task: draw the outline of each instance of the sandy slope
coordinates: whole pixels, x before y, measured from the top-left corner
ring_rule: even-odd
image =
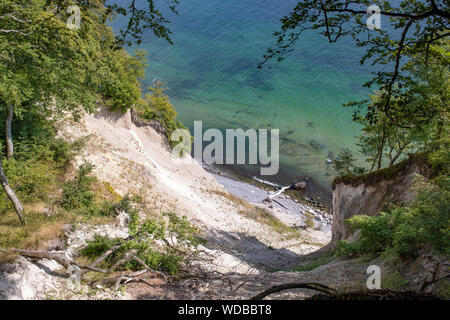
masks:
[[[201,266],[205,269],[228,274],[255,275],[263,275],[266,268],[277,269],[296,266],[300,256],[316,250],[327,243],[330,238],[329,230],[294,233],[279,233],[269,226],[244,217],[239,211],[243,209],[238,203],[228,196],[223,183],[232,191],[233,183],[219,182],[194,161],[175,161],[161,136],[149,126],[139,128],[133,123],[129,112],[125,114],[111,113],[103,108],[97,115],[85,115],[79,123],[66,122],[59,127],[58,135],[72,141],[86,136],[90,136],[86,146],[76,160],[74,167],[87,159],[95,165],[94,172],[99,180],[107,182],[120,194],[140,194],[153,214],[169,211],[186,216],[195,224],[201,228],[209,242],[204,250],[216,257],[207,263],[203,262]],[[3,282],[4,286],[8,288],[8,283],[18,288],[14,294],[19,297],[22,289],[35,292],[21,296],[29,298],[44,298],[46,291],[20,284],[12,270]],[[71,254],[84,238],[92,237],[96,230],[88,231],[81,229],[83,234],[70,234],[67,253]],[[294,226],[300,220],[291,213],[279,209],[273,212],[282,221]],[[22,258],[19,270],[22,274],[38,275],[35,267]],[[51,274],[39,272],[41,282],[52,283]],[[252,185],[239,193],[253,193]],[[110,231],[111,226],[105,228]],[[47,276],[48,280],[41,280]]]
[[[122,114],[112,114],[104,109],[97,115],[86,115],[80,124],[72,124],[61,130],[60,134],[72,140],[91,134],[88,145],[78,160],[86,159],[96,164],[95,173],[100,180],[109,182],[120,194],[132,193],[141,194],[150,207],[158,212],[170,210],[187,217],[205,231],[211,246],[232,254],[240,260],[264,266],[280,267],[295,263],[296,255],[310,252],[327,243],[329,239],[328,233],[312,234],[305,233],[302,239],[297,239],[275,232],[273,228],[242,216],[237,205],[225,197],[215,194],[213,190],[225,191],[223,186],[195,161],[174,161],[168,148],[164,146],[164,139],[150,127],[137,127],[132,123],[130,113]],[[281,220],[288,219],[293,214],[278,211],[277,215]],[[241,264],[230,258],[231,266]],[[305,242],[318,244],[316,245],[304,244]],[[282,263],[275,262],[284,259]]]

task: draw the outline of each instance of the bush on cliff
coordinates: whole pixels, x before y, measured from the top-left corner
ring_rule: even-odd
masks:
[[[169,141],[173,147],[174,143],[170,138],[173,132],[178,129],[186,129],[181,122],[176,119],[177,113],[170,101],[169,96],[165,94],[166,88],[164,88],[162,83],[158,81],[153,86],[149,87],[149,93],[146,94],[141,104],[136,107],[139,116],[144,119],[157,121],[163,125],[166,130]]]
[[[182,263],[186,258],[190,254],[197,249],[198,245],[205,242],[197,236],[200,231],[194,226],[184,217],[180,218],[174,213],[165,213],[164,215],[168,217],[168,222],[158,218],[149,218],[141,223],[137,211],[131,211],[129,224],[130,232],[130,238],[125,240],[117,238],[113,239],[104,236],[96,235],[92,241],[88,241],[87,246],[81,250],[81,255],[92,260],[96,259],[107,251],[113,247],[118,245],[117,249],[102,263],[101,267],[108,269],[114,266],[120,267],[123,270],[140,270],[144,267],[135,259],[125,259],[131,252],[148,266],[155,270],[167,272],[172,275],[177,275]],[[117,261],[123,261],[123,264],[118,265]],[[168,239],[172,239],[170,243]]]
[[[450,178],[446,175],[442,175],[427,183],[422,177],[418,176],[416,183],[418,195],[413,204],[407,207],[401,207],[395,206],[377,216],[369,216],[359,215],[347,220],[353,230],[360,230],[360,239],[352,244],[341,240],[338,244],[337,251],[338,256],[351,256],[369,253],[378,254],[388,251],[397,255],[403,259],[416,257],[421,247],[430,246],[435,252],[450,255]]]

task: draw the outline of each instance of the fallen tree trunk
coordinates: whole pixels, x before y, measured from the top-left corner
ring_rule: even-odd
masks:
[[[274,199],[283,193],[286,190],[292,187],[292,186],[293,185],[284,187],[277,191],[267,197],[264,201],[268,203],[271,203],[272,201],[277,203],[284,208],[287,209],[282,203]]]
[[[74,265],[81,269],[108,274],[108,270],[106,270],[86,265],[81,264],[74,260],[69,258],[64,254],[56,252],[52,252],[37,250],[26,250],[11,248],[13,249],[0,249],[1,252],[5,253],[9,253],[18,254],[25,257],[37,259],[46,259],[55,260],[65,268],[67,269],[70,265]]]
[[[279,190],[268,196],[266,200],[272,201],[270,200],[272,200],[276,197],[280,195],[286,190],[292,187],[292,185],[284,187]]]
[[[13,190],[10,186],[7,178],[3,170],[3,167],[0,158],[0,181],[3,188],[8,197],[11,201],[17,214],[22,225],[25,225],[25,221],[23,217],[23,212],[24,210],[22,205],[19,199]]]
[[[128,261],[134,260],[144,267],[146,269],[128,274],[123,274],[118,277],[113,277],[114,281],[119,281],[119,283],[123,280],[127,280],[127,282],[134,281],[134,277],[138,276],[146,272],[152,273],[161,276],[166,283],[168,280],[168,275],[162,272],[154,270],[146,264],[143,260],[136,256],[136,250],[132,250],[124,255],[123,257],[107,270],[96,267],[105,259],[116,250],[120,248],[123,243],[122,243],[115,246],[109,250],[90,265],[83,265],[74,260],[69,258],[63,253],[43,251],[39,250],[26,250],[11,248],[13,249],[0,249],[0,252],[11,254],[17,254],[26,257],[36,259],[47,259],[54,260],[60,264],[67,270],[70,266],[76,266],[81,270],[81,274],[84,274],[89,271],[97,272],[105,274],[109,274],[115,271],[119,266]]]

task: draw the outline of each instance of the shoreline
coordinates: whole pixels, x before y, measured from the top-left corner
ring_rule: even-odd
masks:
[[[202,167],[208,172],[213,175],[216,180],[221,180],[225,179],[240,183],[247,185],[250,190],[253,187],[267,192],[268,194],[279,190],[284,187],[291,185],[292,182],[285,185],[261,179],[255,176],[243,175],[238,172],[231,166],[214,166],[202,164]],[[319,198],[321,196],[313,195],[307,191],[313,189],[310,183],[314,183],[310,179],[306,179],[307,183],[307,187],[302,191],[288,189],[284,192],[284,196],[286,196],[293,201],[315,208],[315,209],[331,213],[332,212],[331,199],[331,193],[329,199],[323,198]]]
[[[219,170],[216,168],[204,165],[203,167],[229,194],[257,207],[267,210],[276,218],[290,228],[294,230],[308,230],[313,233],[315,237],[325,243],[330,239],[331,234],[332,214],[330,209],[324,206],[305,199],[302,192],[295,190],[287,189],[281,194],[270,200],[269,197],[281,189],[273,184],[265,184],[262,181],[245,179],[244,181],[235,175]]]
[[[329,188],[324,188],[320,183],[316,182],[313,178],[306,176],[301,177],[291,173],[288,170],[280,168],[280,173],[271,181],[266,178],[262,178],[251,172],[259,171],[259,167],[246,167],[242,165],[237,166],[233,165],[208,165],[202,164],[202,167],[207,171],[215,175],[224,176],[230,179],[268,190],[275,191],[287,186],[291,185],[296,181],[301,181],[306,182],[306,188],[298,195],[292,192],[287,192],[289,193],[302,202],[315,206],[331,210],[332,206],[332,195],[331,182]],[[287,190],[291,191],[295,190]]]

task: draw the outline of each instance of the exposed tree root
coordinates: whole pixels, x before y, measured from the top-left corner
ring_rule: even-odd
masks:
[[[379,290],[371,290],[350,292],[334,294],[319,294],[311,297],[306,300],[438,300],[437,296],[427,293],[423,293],[411,291],[397,291],[386,289],[381,289]]]
[[[285,284],[274,286],[255,296],[249,300],[261,300],[265,297],[278,292],[286,290],[295,289],[309,289],[322,292],[328,294],[336,294],[338,290],[319,283],[288,283]]]
[[[430,285],[442,280],[450,278],[450,273],[448,273],[440,277],[438,277],[438,276],[440,269],[440,265],[445,266],[448,268],[450,264],[442,261],[437,261],[434,266],[433,270],[431,272],[431,279],[429,280],[425,280],[422,285],[419,291],[422,292]]]

